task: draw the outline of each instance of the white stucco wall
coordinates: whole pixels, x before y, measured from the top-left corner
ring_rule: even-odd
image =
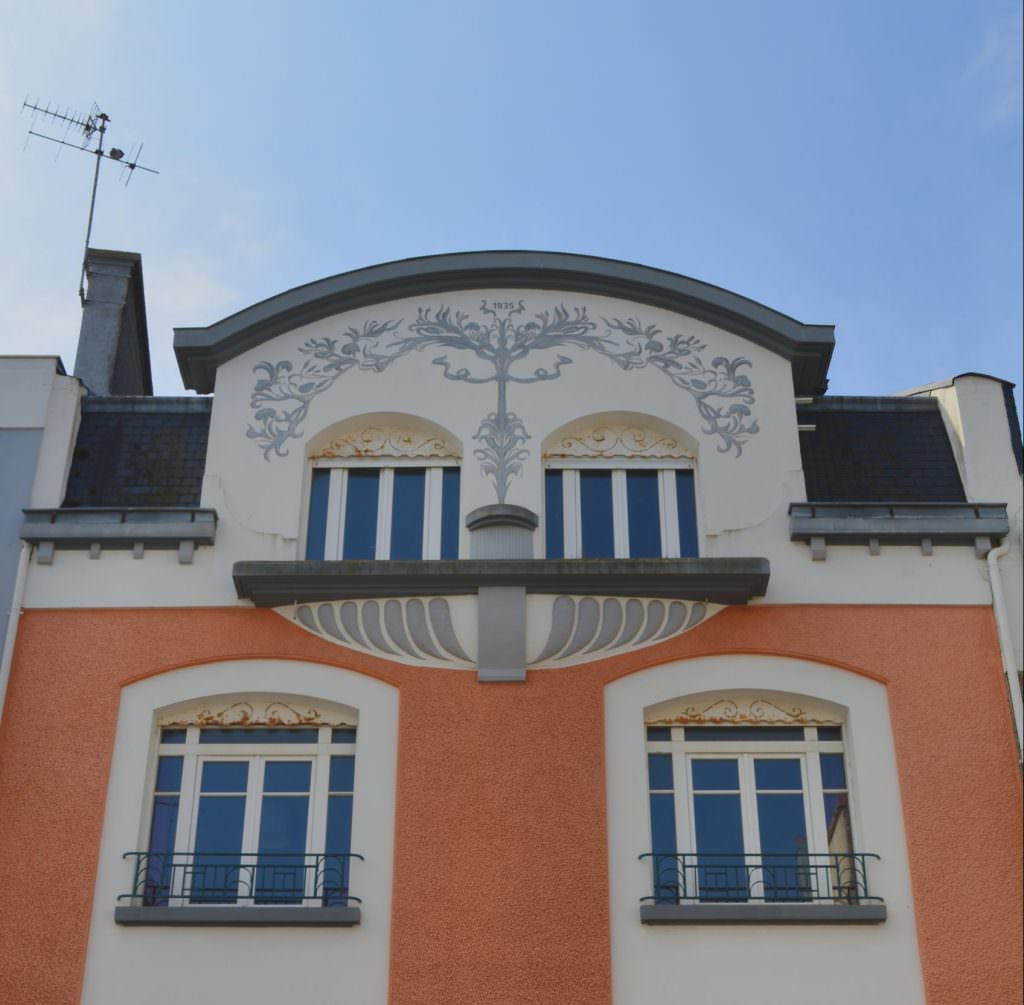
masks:
[[[387,997],[397,736],[398,694],[391,686],[351,671],[293,661],[249,660],[189,667],[147,679],[123,689],[107,797],[82,998],[83,1005],[177,1005],[184,1000],[200,1005],[242,1002],[260,1003],[345,1001],[348,1005],[381,1005]],[[367,859],[352,866],[352,892],[363,900],[361,925],[353,928],[256,928],[120,927],[113,922],[117,896],[131,889],[132,867],[121,855],[139,847],[148,822],[145,818],[155,765],[156,731],[153,718],[158,709],[210,695],[256,692],[289,693],[355,707],[359,714],[353,811],[352,848]]]
[[[265,458],[256,439],[246,436],[255,419],[251,399],[258,379],[257,364],[288,361],[296,372],[308,358],[298,350],[311,338],[339,337],[371,320],[414,320],[420,308],[450,307],[482,322],[481,302],[524,302],[527,321],[540,311],[584,306],[601,332],[604,318],[636,318],[644,325],[655,325],[666,335],[697,336],[707,347],[698,353],[707,365],[715,357],[750,359],[739,372],[749,377],[755,393],[752,415],[759,425],[739,456],[706,430],[694,398],[653,366],[626,371],[594,351],[567,346],[521,362],[519,375],[556,365],[558,353],[571,359],[557,379],[508,386],[508,407],[522,418],[530,437],[522,474],[512,479],[508,499],[543,514],[541,445],[550,434],[572,420],[597,413],[629,412],[663,418],[696,441],[696,482],[702,556],[768,557],[772,570],[767,603],[911,603],[988,604],[989,594],[984,566],[969,547],[937,547],[931,557],[914,547],[884,547],[880,556],[870,556],[866,547],[829,547],[827,562],[811,562],[809,546],[788,541],[788,505],[805,498],[790,367],[784,359],[731,333],[671,312],[610,298],[556,291],[484,290],[410,298],[341,314],[288,332],[228,362],[218,370],[202,503],[219,512],[216,547],[197,549],[194,565],[179,565],[173,553],[149,552],[141,563],[122,552],[105,552],[97,562],[84,553],[58,551],[53,566],[31,568],[27,590],[27,606],[134,606],[239,604],[230,575],[234,561],[300,558],[308,487],[307,442],[332,424],[354,416],[390,412],[420,417],[449,430],[463,444],[461,554],[470,554],[464,514],[496,498],[473,453],[480,421],[496,408],[496,385],[447,380],[434,360],[444,351],[410,352],[379,373],[350,370],[312,400],[299,436],[285,441],[286,456]],[[448,353],[454,366],[467,366],[479,377],[493,374],[488,365],[464,353]],[[543,555],[543,524],[534,537],[535,556]]]
[[[676,662],[631,675],[609,684],[605,692],[605,733],[608,806],[613,999],[617,1005],[651,1001],[685,1002],[689,1005],[734,1005],[739,1001],[765,1005],[914,1005],[924,1000],[898,782],[885,686],[852,673],[805,661],[754,656],[721,656]],[[848,709],[846,750],[855,848],[882,856],[868,866],[870,890],[886,900],[889,919],[877,926],[772,925],[658,926],[641,925],[638,900],[650,892],[650,866],[636,857],[651,848],[643,709],[671,698],[727,688],[782,691],[832,702]]]

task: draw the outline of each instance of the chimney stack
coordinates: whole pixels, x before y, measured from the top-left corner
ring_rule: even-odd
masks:
[[[73,374],[83,382],[90,393],[103,396],[122,395],[149,396],[153,395],[141,258],[137,253],[90,249],[86,259],[87,294],[83,309],[79,340]]]

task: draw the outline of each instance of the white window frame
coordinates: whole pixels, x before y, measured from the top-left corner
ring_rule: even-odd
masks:
[[[843,740],[818,740],[814,727],[804,727],[804,740],[685,740],[685,726],[672,726],[670,740],[646,740],[647,754],[668,754],[672,756],[674,804],[677,854],[697,854],[694,802],[696,792],[692,783],[692,760],[738,760],[740,803],[744,853],[748,855],[761,855],[754,759],[799,759],[801,763],[802,790],[809,854],[830,854],[824,804],[824,791],[818,755],[822,753],[841,754],[844,759],[848,814],[851,835],[858,833],[854,816],[853,780]],[[648,820],[649,846],[653,848],[653,837]],[[766,727],[787,725],[783,723],[765,723]],[[714,854],[709,849],[701,854]]]
[[[443,470],[462,467],[460,458],[411,458],[335,459],[314,459],[311,470],[330,469],[324,551],[324,560],[341,560],[342,556],[348,472],[352,470],[380,470],[375,549],[375,560],[386,560],[390,558],[394,477],[394,471],[403,468],[425,469],[424,522],[421,553],[424,559],[441,559],[443,483]],[[304,520],[306,524],[304,539],[308,534],[310,490],[305,495]]]
[[[209,762],[246,762],[248,766],[241,855],[257,855],[259,832],[263,794],[264,765],[268,761],[300,761],[312,763],[304,855],[323,854],[325,850],[331,756],[356,756],[356,742],[332,741],[333,726],[285,727],[317,729],[317,740],[313,743],[272,742],[234,743],[200,743],[201,726],[191,725],[186,727],[163,727],[171,729],[185,728],[186,742],[167,743],[158,735],[154,776],[150,784],[145,848],[149,847],[155,802],[157,797],[156,778],[160,757],[183,757],[177,818],[173,850],[174,854],[190,855],[194,853],[201,789],[202,764]],[[223,900],[188,902],[189,891],[185,889],[187,869],[175,869],[169,893],[172,903],[193,906],[224,906]],[[316,877],[313,871],[306,871],[304,896],[313,897]],[[244,908],[254,906],[254,899],[241,899],[230,906]],[[301,906],[317,906],[317,901],[306,899]]]
[[[696,467],[691,459],[674,460],[638,458],[570,458],[572,459],[544,461],[545,470],[561,470],[562,476],[563,549],[565,559],[582,558],[582,532],[580,472],[585,470],[610,471],[612,478],[612,494],[614,558],[629,558],[629,540],[627,472],[637,470],[658,471],[659,520],[661,539],[661,558],[679,558],[681,553],[675,473],[681,470],[693,470],[695,499],[699,498]],[[697,538],[701,541],[700,506],[696,508]]]

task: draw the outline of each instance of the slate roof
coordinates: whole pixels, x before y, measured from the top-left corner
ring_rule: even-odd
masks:
[[[816,427],[799,435],[809,502],[964,502],[965,498],[953,451],[935,398],[836,397],[797,406],[798,423]],[[64,506],[199,506],[212,398],[98,397],[85,398]]]
[[[212,398],[186,397],[113,397],[93,396],[85,399],[64,502],[65,507],[119,506],[194,507],[199,505],[207,445]]]
[[[835,396],[796,406],[799,424],[815,426],[815,430],[800,432],[800,443],[809,502],[962,502],[966,499],[949,438],[935,398],[841,397]]]

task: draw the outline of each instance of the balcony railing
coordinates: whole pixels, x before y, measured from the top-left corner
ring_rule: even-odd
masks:
[[[651,859],[653,875],[653,893],[640,899],[642,903],[665,905],[697,904],[782,903],[826,903],[835,905],[882,904],[882,898],[869,894],[866,860],[880,857],[869,853],[778,853],[777,854],[649,853],[640,856],[641,860]]]
[[[118,899],[139,907],[214,906],[278,906],[299,905],[338,908],[361,904],[361,900],[348,892],[351,860],[364,860],[360,854],[276,854],[127,852],[123,858],[135,860],[132,892],[121,895]]]

